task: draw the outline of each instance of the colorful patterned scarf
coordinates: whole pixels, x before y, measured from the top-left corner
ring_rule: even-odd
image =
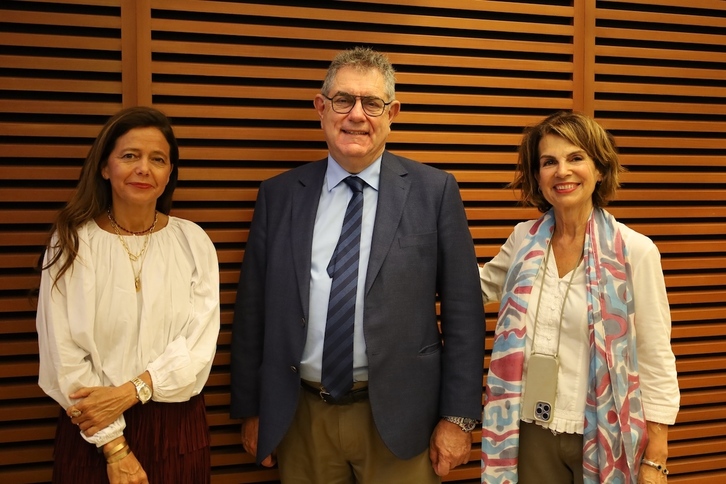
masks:
[[[587,291],[590,356],[589,386],[585,414],[583,448],[583,474],[585,483],[634,484],[647,441],[646,425],[642,407],[635,348],[632,279],[626,249],[614,218],[604,210],[595,208],[587,224],[584,252]],[[522,392],[522,380],[526,335],[525,317],[532,288],[556,223],[551,209],[533,225],[516,254],[505,280],[496,329],[491,364],[488,372],[482,434],[482,483],[491,484],[517,483],[520,411]]]

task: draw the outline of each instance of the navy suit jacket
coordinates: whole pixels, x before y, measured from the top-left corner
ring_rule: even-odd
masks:
[[[484,314],[474,247],[457,184],[451,174],[384,151],[382,159],[378,203],[366,276],[363,325],[369,365],[369,396],[376,427],[388,448],[399,458],[408,459],[427,449],[431,433],[441,416],[481,417],[484,341]],[[313,229],[328,160],[323,160],[302,166],[261,183],[242,267],[234,314],[231,354],[231,418],[259,416],[258,463],[273,451],[284,436],[294,416],[300,391],[299,367],[306,338]],[[441,334],[436,315],[437,294],[440,301]]]

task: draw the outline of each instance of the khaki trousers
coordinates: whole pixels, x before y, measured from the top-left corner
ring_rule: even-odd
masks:
[[[440,478],[434,473],[427,450],[410,460],[399,459],[389,451],[381,439],[375,425],[368,400],[346,405],[333,405],[326,403],[310,392],[302,389],[298,406],[292,425],[278,447],[278,461],[281,483],[289,484],[440,484]]]
[[[583,436],[579,434],[572,434],[562,433],[555,435],[549,430],[533,423],[520,422],[520,436],[518,466],[519,484],[583,484]]]

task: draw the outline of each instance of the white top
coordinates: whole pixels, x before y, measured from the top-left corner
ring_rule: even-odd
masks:
[[[539,271],[531,292],[526,317],[526,331],[525,362],[522,392],[526,387],[526,364],[532,351],[535,315],[543,276],[546,272],[537,327],[537,352],[559,355],[558,385],[554,416],[551,422],[542,426],[558,432],[583,433],[589,371],[589,340],[584,265],[582,261],[575,270],[574,278],[565,304],[559,353],[557,347],[560,313],[571,272],[559,278],[554,252],[551,252],[546,270]],[[635,310],[636,350],[644,411],[646,420],[664,424],[674,424],[678,410],[680,398],[674,356],[670,344],[671,318],[658,249],[650,239],[618,222],[618,226],[627,248],[632,269]],[[535,220],[518,224],[495,258],[480,268],[481,285],[485,303],[501,300],[505,276],[518,249]]]
[[[72,267],[52,286],[59,264],[42,272],[36,322],[40,354],[39,386],[65,409],[73,404],[68,395],[83,387],[104,386],[120,386],[148,369],[153,383],[153,400],[159,402],[182,402],[201,392],[209,375],[215,353],[220,324],[219,293],[219,272],[216,251],[210,239],[200,227],[189,221],[169,216],[168,226],[151,235],[141,274],[141,291],[136,293],[131,262],[117,235],[104,231],[92,220],[78,229],[79,253]],[[115,422],[86,440],[100,446],[121,435],[126,425],[122,414]],[[145,236],[126,236],[125,240],[133,253],[140,253]]]

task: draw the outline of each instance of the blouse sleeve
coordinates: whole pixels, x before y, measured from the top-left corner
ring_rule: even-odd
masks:
[[[53,281],[58,271],[58,263],[42,272],[39,293],[36,325],[38,336],[40,364],[39,369],[39,386],[65,409],[74,403],[68,395],[83,387],[104,386],[100,374],[100,361],[91,330],[95,312],[93,269],[88,266],[90,258],[84,256],[84,241],[81,237],[79,254],[72,267],[57,280],[57,284],[53,288]],[[100,446],[114,439],[122,434],[125,427],[125,418],[121,415],[117,420],[91,437],[86,437],[81,431],[81,436],[87,441]],[[44,264],[52,257],[52,249],[47,249]]]
[[[517,227],[502,246],[498,254],[489,262],[484,265],[479,267],[480,277],[480,281],[484,304],[496,301],[501,301],[502,293],[505,280],[512,261],[513,253],[517,244],[515,240],[519,227]]]
[[[190,291],[193,309],[193,313],[184,325],[176,338],[169,343],[161,354],[148,365],[147,369],[151,376],[153,384],[153,400],[160,402],[175,402],[184,401],[201,392],[208,378],[215,354],[220,324],[219,293],[219,275],[218,262],[215,247],[204,231],[193,223],[187,222],[187,238],[194,266]]]
[[[674,423],[678,412],[680,397],[677,378],[675,360],[670,341],[671,331],[671,321],[670,312],[658,249],[655,245],[648,241],[649,248],[641,255],[631,258],[634,262],[633,270],[637,358],[644,411],[647,421],[672,425]]]

